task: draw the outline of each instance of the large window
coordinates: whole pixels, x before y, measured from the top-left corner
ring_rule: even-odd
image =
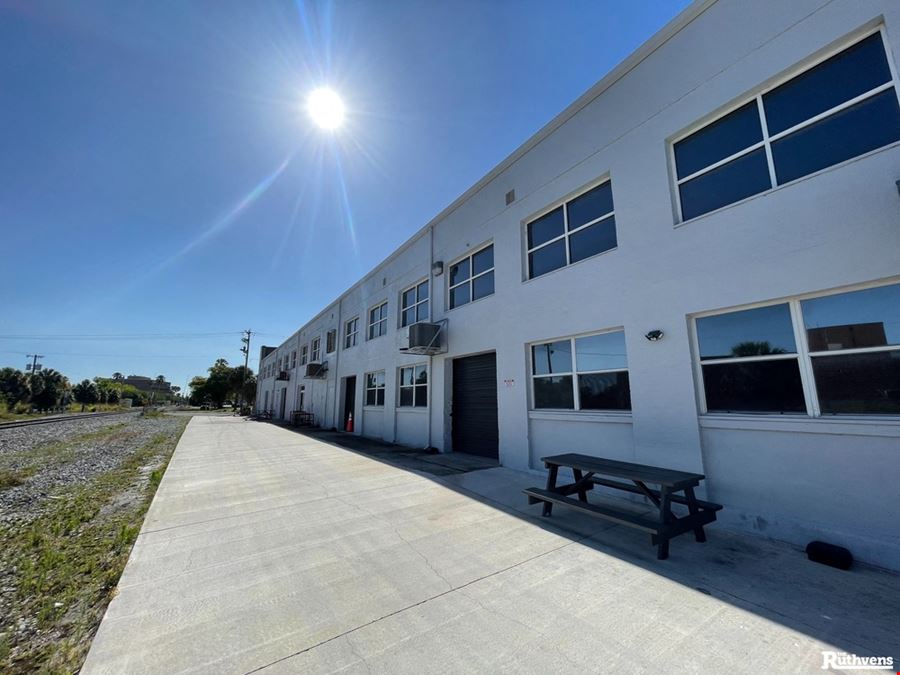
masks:
[[[336,343],[337,333],[336,329],[332,329],[326,332],[326,353],[333,353],[336,349]]]
[[[696,327],[705,410],[709,412],[803,413],[815,416],[825,414],[900,414],[900,283],[850,292],[791,301],[779,304],[697,318]],[[803,336],[798,345],[795,335]]]
[[[492,244],[482,248],[451,265],[449,269],[449,304],[450,310],[454,308],[493,294],[494,290],[494,253]]]
[[[310,363],[319,363],[321,354],[320,353],[321,341],[321,337],[317,337],[312,340],[311,346]]]
[[[412,324],[423,321],[427,321],[429,317],[429,281],[425,280],[409,288],[401,293],[401,326],[405,327]]]
[[[292,370],[296,368],[297,357],[297,353],[296,350],[292,350],[290,363],[291,363],[290,367]]]
[[[875,33],[755,98],[674,144],[673,149],[677,180],[677,190],[682,220],[690,219],[900,140],[900,108],[881,33]]]
[[[383,406],[385,399],[385,370],[365,374],[365,406]]]
[[[345,323],[345,350],[357,345],[359,325],[359,317],[354,317]]]
[[[608,181],[575,198],[526,225],[528,278],[534,278],[554,270],[615,248],[617,241],[611,182]]]
[[[428,390],[427,386],[428,380],[427,369],[427,365],[415,365],[417,366],[401,367],[399,370],[399,407],[427,407],[427,402]]]
[[[536,344],[531,346],[533,395],[534,409],[605,410],[626,411],[631,409],[630,392],[625,345],[624,332],[615,331]]]
[[[303,366],[308,363],[308,345],[305,344],[301,346],[300,359],[300,365]]]
[[[369,310],[368,337],[369,340],[385,335],[387,330],[387,303],[385,302]]]

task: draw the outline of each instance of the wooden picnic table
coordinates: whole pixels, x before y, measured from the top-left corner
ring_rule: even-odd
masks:
[[[314,426],[314,417],[312,413],[302,410],[294,410],[291,414],[291,421],[294,426]]]
[[[670,539],[685,532],[693,530],[697,542],[706,542],[703,526],[714,521],[722,505],[697,499],[693,491],[706,476],[700,474],[573,453],[541,458],[549,472],[545,489],[534,487],[524,490],[530,504],[543,503],[543,516],[550,517],[554,503],[565,506],[623,525],[651,533],[651,543],[657,546],[657,557],[661,560],[668,557]],[[620,507],[588,503],[587,495],[596,485],[645,496],[656,508],[657,516],[641,515]],[[559,467],[572,468],[574,482],[557,486]],[[688,514],[677,516],[672,512],[671,503],[683,504],[688,510]],[[577,494],[577,500],[568,496]]]

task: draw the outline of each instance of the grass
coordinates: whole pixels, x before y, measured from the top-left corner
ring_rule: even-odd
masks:
[[[11,488],[24,484],[29,477],[35,473],[36,469],[33,467],[27,467],[19,470],[7,469],[0,469],[0,490]]]
[[[13,603],[8,625],[0,628],[5,633],[0,639],[0,673],[71,673],[79,670],[107,605],[114,595],[117,582],[140,530],[146,511],[161,480],[169,459],[188,420],[181,421],[174,433],[160,433],[136,450],[119,466],[96,477],[90,482],[56,494],[49,508],[31,523],[21,527],[0,529],[0,569],[15,569]],[[14,632],[15,625],[23,616],[36,620],[37,636],[22,636]]]

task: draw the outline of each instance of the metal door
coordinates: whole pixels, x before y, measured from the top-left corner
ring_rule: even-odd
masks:
[[[469,357],[454,359],[453,366],[452,433],[453,451],[493,458],[498,458],[498,446],[499,442],[498,425],[496,353],[490,353]]]

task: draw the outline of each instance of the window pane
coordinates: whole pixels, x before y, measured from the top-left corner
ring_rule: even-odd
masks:
[[[422,365],[415,368],[415,383],[419,385],[426,384],[427,382],[427,366]]]
[[[474,299],[478,299],[485,297],[494,293],[494,272],[492,271],[473,279],[473,291]]]
[[[420,283],[417,288],[417,297],[418,301],[422,301],[428,299],[429,295],[429,285],[427,281],[426,282]]]
[[[796,349],[789,307],[786,303],[771,306],[729,313],[697,319],[696,323],[701,359],[759,356],[774,354],[795,353]]]
[[[584,410],[631,410],[630,391],[628,373],[624,372],[578,375],[580,403],[580,408]]]
[[[400,369],[400,383],[401,387],[407,386],[411,386],[413,383],[413,368],[409,367],[405,367]]]
[[[402,293],[402,306],[405,308],[415,304],[416,300],[416,288],[412,288]]]
[[[806,412],[798,363],[796,359],[773,360],[706,365],[702,366],[707,408],[711,412]]]
[[[399,405],[403,407],[409,406],[413,405],[413,387],[402,387],[400,390],[400,396]]]
[[[679,186],[683,219],[687,220],[772,188],[765,151],[760,148]]]
[[[415,389],[415,401],[414,405],[417,407],[427,407],[427,387],[417,386]]]
[[[532,346],[533,364],[533,375],[544,375],[554,373],[568,373],[572,372],[571,340],[565,340],[544,344]]]
[[[534,278],[559,268],[563,267],[567,264],[566,257],[566,245],[565,240],[559,240],[535,251],[529,254],[529,262],[530,278]]]
[[[609,217],[569,236],[570,256],[570,262],[574,263],[614,248],[617,246],[615,221],[614,217]]]
[[[455,285],[470,277],[470,262],[469,258],[467,258],[451,266],[450,271],[450,280],[449,282],[451,286]]]
[[[876,33],[806,72],[794,78],[763,96],[763,100],[769,134],[774,135],[868,91],[890,80],[891,76],[880,34]]]
[[[900,351],[881,352],[818,357],[812,358],[813,370],[822,413],[872,414],[900,414]]]
[[[609,181],[570,201],[566,207],[568,211],[568,229],[572,230],[586,223],[613,212],[613,201],[610,181]]]
[[[577,370],[581,372],[603,370],[610,370],[618,368],[627,368],[624,331],[603,334],[576,338],[575,342]]]
[[[564,226],[563,209],[560,207],[527,225],[527,231],[528,249],[533,248],[563,234],[564,230]]]
[[[574,409],[574,398],[571,375],[558,376],[534,378],[535,408],[549,408]]]
[[[894,88],[882,92],[772,143],[773,160],[779,184],[787,182],[878,148],[900,139],[900,107]]]
[[[385,375],[384,371],[380,371],[374,374],[376,386],[383,388],[385,384]]]
[[[416,311],[416,321],[427,321],[429,312],[429,301],[424,301],[417,306]]]
[[[416,316],[416,308],[414,307],[403,311],[402,318],[402,326],[407,326],[415,322]]]
[[[675,144],[674,149],[678,177],[682,178],[736,153],[762,140],[762,133],[757,104],[754,100]]]
[[[801,304],[810,352],[894,345],[900,344],[900,284],[881,287],[802,301]]]
[[[450,309],[469,303],[470,299],[470,284],[467,283],[450,290]]]
[[[478,274],[494,267],[493,246],[491,245],[480,251],[472,257],[473,271],[473,275]]]
[[[383,387],[375,390],[376,396],[376,406],[383,406],[385,398],[385,391]]]

